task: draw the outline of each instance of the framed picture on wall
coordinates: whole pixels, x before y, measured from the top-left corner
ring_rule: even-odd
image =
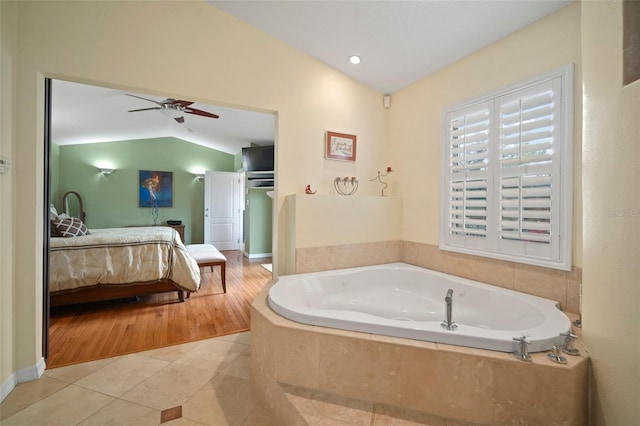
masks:
[[[139,170],[139,207],[172,207],[173,203],[173,172]]]
[[[326,137],[326,151],[325,158],[330,159],[348,161],[356,161],[356,135],[352,135],[327,131]]]

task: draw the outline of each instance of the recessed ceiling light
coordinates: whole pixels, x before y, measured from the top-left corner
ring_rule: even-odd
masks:
[[[353,55],[349,57],[349,61],[353,64],[359,64],[361,62],[361,58],[360,57],[356,55]]]

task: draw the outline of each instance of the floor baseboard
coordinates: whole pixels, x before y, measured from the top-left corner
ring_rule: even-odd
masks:
[[[16,386],[17,384],[39,379],[42,375],[46,367],[44,358],[40,358],[37,364],[33,366],[20,369],[13,373],[9,377],[2,385],[0,389],[0,402],[4,401],[4,400]]]

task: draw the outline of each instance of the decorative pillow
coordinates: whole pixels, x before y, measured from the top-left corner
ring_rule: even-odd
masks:
[[[79,218],[67,217],[60,219],[54,220],[54,224],[59,234],[63,237],[75,237],[80,236],[89,235],[89,231]]]
[[[50,221],[50,236],[53,237],[62,237],[62,236],[59,231],[53,218]]]

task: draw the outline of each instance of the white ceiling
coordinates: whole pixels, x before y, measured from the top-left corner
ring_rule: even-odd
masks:
[[[402,0],[281,0],[277,1],[269,0],[205,0],[210,4],[310,55],[363,83],[384,93],[391,94],[464,57],[570,4],[573,0],[437,0],[406,1]],[[363,62],[353,66],[347,59],[352,55],[359,55]]]
[[[162,137],[174,137],[231,154],[239,153],[241,148],[252,144],[265,145],[273,145],[275,132],[275,116],[270,114],[195,103],[191,107],[219,115],[219,120],[191,114],[184,114],[184,123],[179,123],[157,111],[127,112],[131,110],[158,106],[154,103],[128,96],[125,93],[163,102],[163,97],[57,80],[52,82],[52,142],[59,145],[91,143]]]
[[[392,0],[337,0],[333,1],[291,0],[227,1],[205,0],[210,4],[310,55],[361,82],[384,93],[391,94],[444,67],[571,3],[574,0],[432,0],[414,1]],[[171,136],[232,154],[253,143],[261,145],[273,144],[275,132],[275,116],[268,114],[196,103],[190,106],[216,114],[221,118],[213,119],[185,113],[185,122],[181,124],[157,111],[126,112],[133,109],[153,107],[154,103],[130,97],[127,93],[162,102],[163,97],[55,80],[53,84],[52,111],[52,141],[60,145],[162,137]],[[360,55],[363,61],[358,65],[349,64],[348,56]]]

